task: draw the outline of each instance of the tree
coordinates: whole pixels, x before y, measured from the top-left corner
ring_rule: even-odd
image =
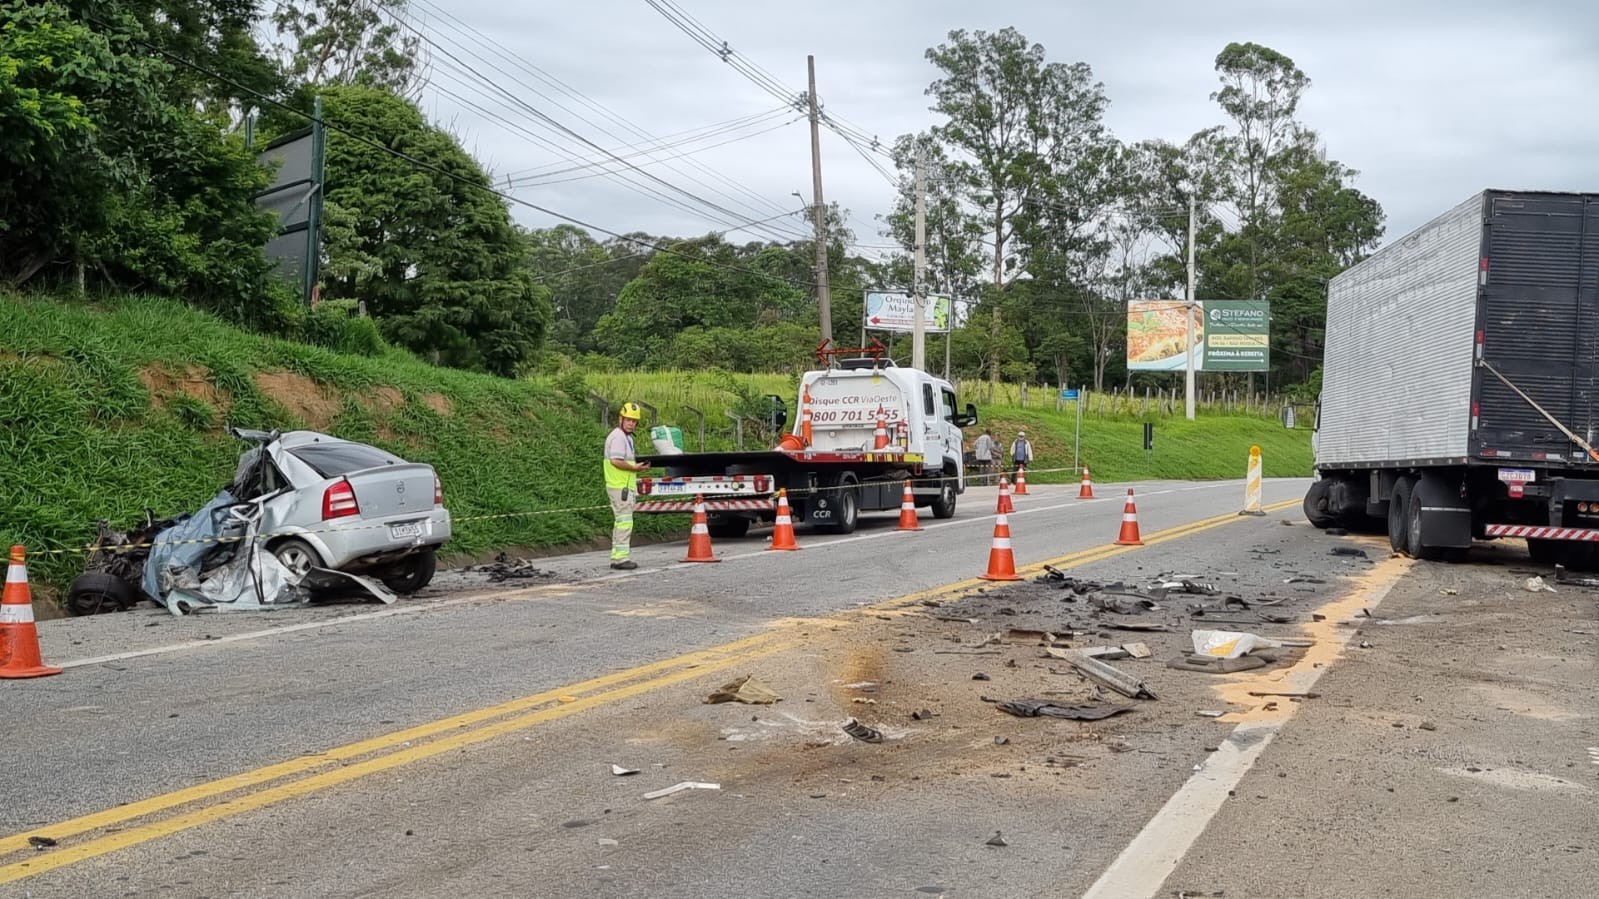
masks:
[[[489,189],[488,175],[452,136],[427,124],[414,104],[387,91],[363,86],[342,86],[322,91],[325,118],[338,129],[330,132],[327,146],[324,250],[325,297],[363,299],[388,339],[447,365],[512,376],[541,344],[550,320],[549,290],[535,284],[525,265],[528,244],[512,223],[505,203]],[[425,168],[390,151],[429,163]]]
[[[601,244],[587,232],[570,224],[532,231],[528,236],[528,264],[536,281],[550,290],[553,316],[550,340],[573,354],[593,351],[596,347],[591,334],[600,317],[613,308],[622,289],[642,268],[653,251],[645,244],[616,239]],[[653,243],[653,238],[639,235],[640,239]]]
[[[405,22],[408,0],[278,0],[271,18],[280,42],[274,45],[282,71],[293,84],[319,87],[353,85],[383,88],[403,96],[416,97],[426,80],[424,45],[420,35]]]

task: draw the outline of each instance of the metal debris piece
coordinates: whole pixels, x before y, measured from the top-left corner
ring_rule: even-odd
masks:
[[[555,578],[555,572],[537,568],[530,559],[511,559],[503,552],[497,555],[493,562],[471,569],[485,574],[491,582],[500,582],[511,579]]]
[[[994,632],[987,635],[980,640],[973,642],[960,644],[962,648],[969,649],[978,649],[1002,643],[1005,636],[1003,632]]]
[[[1329,555],[1347,557],[1369,558],[1366,551],[1355,547],[1347,546],[1336,546],[1329,551]]]
[[[1197,710],[1196,715],[1201,717],[1212,718],[1220,718],[1226,714],[1226,710]]]
[[[1183,654],[1168,661],[1167,666],[1174,669],[1222,674],[1231,673],[1263,667],[1267,664],[1265,660],[1257,656],[1247,655],[1236,657],[1222,657],[1199,654]]]
[[[870,743],[881,743],[884,737],[881,731],[861,723],[851,717],[842,727],[843,732],[855,739]]]
[[[1085,647],[1078,650],[1078,651],[1092,658],[1101,659],[1122,659],[1130,657],[1131,653],[1122,646],[1106,646]]]
[[[612,776],[627,776],[639,774],[639,769],[634,769],[626,768],[620,765],[612,764],[611,769]]]
[[[1128,675],[1112,666],[1083,654],[1075,650],[1062,650],[1051,648],[1046,651],[1052,656],[1063,659],[1084,675],[1128,697],[1153,700],[1157,698],[1153,692],[1142,680]]]
[[[1326,584],[1325,579],[1303,575],[1293,575],[1283,581],[1286,584]]]
[[[1008,745],[1010,741],[1007,736],[1000,735],[994,737],[994,741],[995,745]]]
[[[1125,651],[1134,659],[1140,659],[1152,657],[1152,651],[1147,644],[1140,642],[1124,644],[1119,648]]]
[[[1320,698],[1321,694],[1317,692],[1283,692],[1261,691],[1249,691],[1248,695],[1255,697],[1281,697],[1295,699]]]
[[[1000,831],[996,831],[994,835],[990,839],[986,841],[985,845],[995,847],[1005,847],[1009,845],[1004,839]]]
[[[651,800],[668,796],[688,790],[721,790],[720,784],[700,782],[682,782],[672,786],[644,794],[642,798]]]
[[[1558,584],[1595,588],[1599,588],[1599,578],[1578,576],[1570,574],[1564,566],[1557,564],[1555,568],[1555,580]]]
[[[35,835],[28,838],[29,845],[40,850],[57,846],[57,841],[52,837]]]
[[[987,681],[991,680],[990,676],[981,672],[973,674],[971,678],[974,681]]]
[[[706,697],[702,703],[709,704],[736,702],[750,704],[770,704],[780,701],[782,697],[750,674],[726,684]]]
[[[1106,629],[1142,633],[1157,632],[1162,633],[1171,631],[1167,625],[1161,624],[1126,622],[1108,622],[1103,625]]]
[[[1018,717],[1048,717],[1087,721],[1098,720],[1134,710],[1134,705],[1092,702],[1068,704],[1063,704],[1041,699],[1021,699],[997,703],[997,709]]]
[[[910,713],[913,720],[921,721],[930,720],[934,715],[933,711],[926,709],[922,709]]]
[[[1141,614],[1147,611],[1158,611],[1160,607],[1153,596],[1132,592],[1116,592],[1107,591],[1091,594],[1086,597],[1091,604],[1104,611],[1127,615]]]
[[[1039,645],[1052,645],[1061,639],[1059,635],[1047,631],[1031,629],[1012,628],[1004,634],[1006,642]]]

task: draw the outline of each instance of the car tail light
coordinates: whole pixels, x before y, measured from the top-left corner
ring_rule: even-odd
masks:
[[[324,493],[322,515],[323,520],[330,520],[338,518],[359,515],[360,511],[353,488],[347,480],[342,479],[328,487]]]
[[[434,501],[435,506],[443,506],[442,482],[439,477],[435,474],[434,481],[435,486]]]

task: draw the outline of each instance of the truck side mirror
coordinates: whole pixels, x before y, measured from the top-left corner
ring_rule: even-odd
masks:
[[[965,413],[956,417],[955,424],[959,427],[971,427],[978,423],[978,413],[974,404],[968,403],[965,408]]]

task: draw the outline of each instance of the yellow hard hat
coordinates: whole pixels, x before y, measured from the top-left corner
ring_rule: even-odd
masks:
[[[634,402],[626,402],[621,406],[620,413],[620,417],[632,419],[636,421],[641,419],[642,415],[640,406]]]

